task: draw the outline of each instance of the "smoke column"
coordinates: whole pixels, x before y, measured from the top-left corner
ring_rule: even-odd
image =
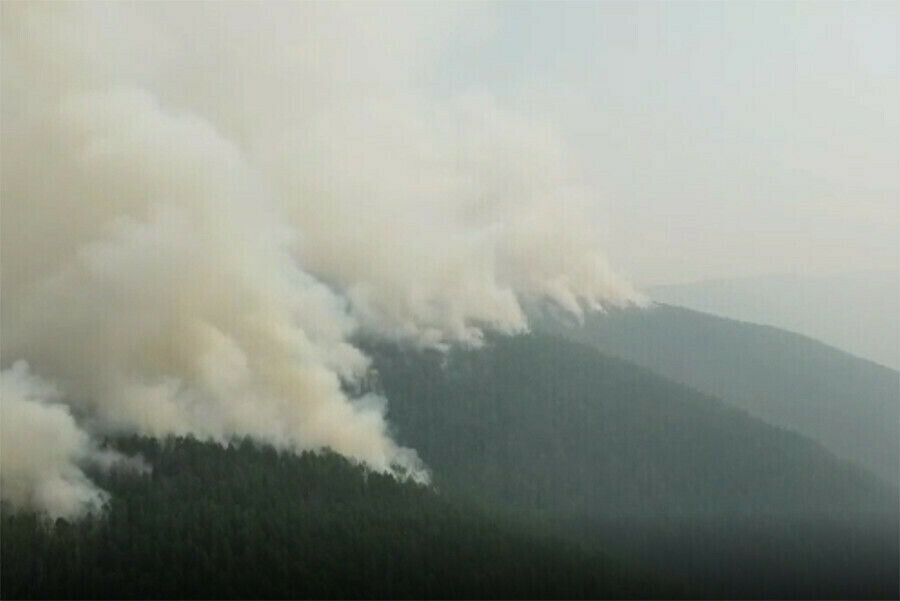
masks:
[[[357,332],[439,349],[451,344],[479,344],[485,328],[513,334],[527,329],[523,303],[548,301],[577,316],[607,304],[641,303],[642,297],[609,268],[586,215],[592,197],[571,185],[563,146],[551,127],[531,123],[478,93],[441,99],[429,93],[426,75],[455,28],[464,27],[470,8],[323,4],[4,3],[2,9],[2,219],[0,223],[0,361],[3,367],[0,484],[4,501],[69,516],[96,508],[104,498],[80,468],[89,463],[109,464],[117,459],[98,451],[92,437],[111,433],[188,434],[219,442],[246,435],[286,450],[330,448],[372,468],[428,480],[414,451],[399,447],[390,437],[384,398],[350,398],[342,385],[366,372],[368,359],[348,341]]]

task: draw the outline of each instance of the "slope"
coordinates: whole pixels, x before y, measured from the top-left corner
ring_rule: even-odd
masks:
[[[717,397],[768,422],[812,437],[842,458],[849,459],[895,485],[900,481],[900,374],[802,336],[774,328],[730,320],[667,305],[657,305],[649,309],[610,310],[607,314],[591,314],[582,326],[547,317],[535,320],[536,327],[632,361],[671,379]]]
[[[118,447],[143,454],[154,470],[147,474],[96,474],[113,495],[106,513],[98,518],[48,524],[33,514],[6,514],[2,522],[2,598],[530,598],[667,597],[680,594],[678,587],[662,586],[644,573],[622,567],[602,555],[550,537],[534,529],[446,499],[426,488],[368,472],[332,454],[293,456],[246,443],[227,446],[181,439],[161,445],[153,440],[132,439],[119,441]]]
[[[897,594],[897,490],[827,453],[820,445],[786,430],[773,427],[723,403],[622,360],[605,356],[590,348],[544,335],[492,339],[483,350],[442,353],[414,352],[383,345],[370,345],[379,379],[372,386],[387,393],[400,440],[415,447],[433,469],[436,487],[501,504],[513,512],[548,520],[563,534],[640,560],[715,597],[768,597],[891,596]]]
[[[900,369],[900,273],[887,271],[869,271],[827,276],[778,275],[749,278],[711,280],[650,288],[647,292],[658,301],[734,319],[773,326],[808,336],[845,351],[895,369]]]

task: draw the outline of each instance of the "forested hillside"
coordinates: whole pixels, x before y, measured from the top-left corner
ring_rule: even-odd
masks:
[[[834,457],[814,441],[755,419],[741,411],[619,359],[608,357],[588,347],[541,335],[491,339],[484,349],[441,354],[412,352],[384,345],[372,347],[380,385],[391,400],[391,416],[401,441],[414,447],[432,468],[437,486],[496,501],[513,510],[543,516],[569,535],[645,561],[716,596],[786,597],[889,596],[897,594],[897,489]]]
[[[535,320],[535,328],[574,340],[647,367],[661,375],[717,397],[772,424],[793,430],[816,439],[840,457],[849,459],[895,485],[900,481],[900,373],[848,354],[808,338],[779,329],[726,319],[667,305],[657,305],[649,309],[630,309],[591,314],[582,325],[546,317]]]
[[[602,555],[550,537],[533,528],[498,517],[496,513],[454,502],[427,488],[366,471],[333,454],[295,456],[246,443],[226,447],[182,439],[161,443],[145,439],[118,440],[117,448],[142,455],[153,471],[142,474],[120,472],[97,476],[112,496],[105,514],[77,521],[48,523],[33,514],[4,512],[2,520],[0,593],[4,599],[33,598],[529,598],[667,597],[680,594],[681,588],[660,585],[642,571],[628,569]]]
[[[375,368],[363,388],[386,393],[397,440],[416,449],[432,471],[433,486],[426,487],[369,472],[332,453],[293,455],[245,441],[226,446],[189,440],[114,439],[109,444],[129,455],[142,457],[151,470],[98,472],[89,474],[111,497],[103,514],[78,521],[48,523],[33,514],[3,511],[1,595],[5,598],[111,597],[116,598],[667,598],[678,595],[738,598],[896,598],[898,591],[898,489],[837,458],[814,441],[766,423],[719,401],[592,348],[545,335],[490,338],[482,349],[427,353],[385,344],[367,344]]]

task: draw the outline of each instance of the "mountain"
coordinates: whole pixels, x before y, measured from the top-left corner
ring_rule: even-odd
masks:
[[[2,576],[0,591],[3,598],[559,598],[664,598],[683,595],[680,589],[612,561],[604,555],[549,536],[536,529],[438,495],[434,490],[369,472],[331,453],[295,456],[245,442],[227,446],[184,439],[161,443],[145,439],[117,440],[117,448],[142,454],[153,472],[95,475],[112,494],[106,514],[70,523],[61,519],[51,524],[32,514],[4,514],[2,522]]]
[[[900,475],[900,373],[848,354],[808,338],[779,329],[736,321],[667,305],[657,305],[648,309],[617,309],[589,315],[583,324],[572,324],[547,316],[535,320],[535,327],[645,366],[664,376],[718,398],[768,422],[814,438],[838,456],[851,460],[897,486]]]
[[[648,292],[655,300],[721,316],[782,328],[814,338],[845,351],[895,369],[900,369],[900,272],[872,271],[829,276],[782,275],[740,279],[724,279],[650,288]]]
[[[472,351],[416,352],[385,345],[370,345],[377,377],[370,386],[391,398],[390,415],[400,441],[415,448],[433,471],[436,488],[469,498],[487,500],[513,513],[545,520],[570,538],[646,564],[712,597],[893,597],[898,593],[897,489],[839,459],[808,438],[768,424],[722,402],[628,362],[608,356],[586,346],[543,335],[491,339],[484,348]]]
[[[417,449],[431,470],[434,486],[426,487],[370,472],[328,452],[294,455],[240,440],[224,446],[185,439],[116,438],[109,444],[125,454],[141,456],[150,472],[94,471],[89,475],[111,495],[105,514],[77,521],[49,523],[32,514],[2,512],[0,597],[7,598],[109,597],[114,598],[601,598],[666,598],[683,595],[719,598],[897,598],[899,557],[897,489],[839,459],[808,438],[768,424],[718,400],[587,346],[544,335],[489,338],[484,348],[437,353],[369,342],[374,370],[355,392],[376,391],[388,394],[396,439]]]

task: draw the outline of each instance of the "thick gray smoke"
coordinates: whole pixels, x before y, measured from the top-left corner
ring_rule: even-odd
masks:
[[[289,450],[328,447],[377,469],[428,478],[414,451],[397,446],[389,435],[383,398],[349,398],[341,385],[365,372],[368,359],[347,340],[358,332],[434,347],[478,343],[485,328],[512,333],[527,329],[522,303],[547,300],[576,315],[607,303],[639,302],[642,297],[608,267],[586,215],[591,197],[569,185],[563,149],[551,128],[530,124],[484,97],[434,99],[424,86],[449,24],[465,21],[438,8],[332,4],[6,3],[2,3],[2,212],[0,248],[3,390],[1,481],[3,498],[17,505],[32,504],[58,515],[78,514],[103,500],[79,467],[99,457],[90,436],[100,433],[189,434],[217,441],[247,435]]]

